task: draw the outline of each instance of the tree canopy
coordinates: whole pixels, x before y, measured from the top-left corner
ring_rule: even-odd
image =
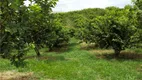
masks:
[[[0,45],[0,55],[4,58],[9,58],[13,62],[21,60],[23,60],[22,58],[27,51],[32,48],[34,48],[37,55],[38,56],[40,56],[39,48],[46,46],[50,49],[55,46],[55,47],[59,44],[65,42],[63,41],[68,42],[69,38],[65,29],[64,31],[62,26],[55,17],[52,13],[52,8],[57,4],[55,3],[59,0],[28,0],[32,3],[28,6],[25,6],[24,3],[25,0],[1,0],[0,3]]]

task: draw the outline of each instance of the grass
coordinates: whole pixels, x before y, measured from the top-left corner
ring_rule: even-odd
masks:
[[[100,54],[101,51],[104,52],[106,51],[107,54],[111,54],[112,52],[108,50],[96,50],[98,51],[92,50],[84,50],[79,47],[82,47],[77,44],[78,43],[73,43],[77,41],[73,41],[72,43],[71,41],[69,48],[63,52],[47,52],[46,49],[41,50],[42,54],[43,55],[39,58],[32,56],[30,56],[34,54],[35,53],[31,50],[27,55],[32,57],[27,57],[29,58],[25,60],[26,65],[23,67],[16,68],[15,66],[11,65],[9,61],[4,59],[0,59],[0,72],[11,71],[15,71],[23,73],[28,72],[33,72],[33,76],[36,76],[36,79],[39,80],[142,80],[142,59],[125,59],[119,58],[121,59],[111,58],[107,59],[103,57],[99,59],[97,55]],[[140,51],[142,50],[138,50],[140,55]]]

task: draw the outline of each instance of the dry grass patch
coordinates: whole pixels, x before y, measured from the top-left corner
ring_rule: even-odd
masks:
[[[114,51],[112,50],[90,50],[90,51],[93,55],[94,53],[101,54],[110,53],[114,53]]]
[[[137,69],[137,71],[142,72],[142,63]]]
[[[99,58],[103,59],[101,58],[108,59],[116,58],[119,59],[126,59],[137,60],[141,60],[142,58],[142,54],[141,53],[137,53],[133,51],[121,51],[121,52],[118,57],[116,57],[113,50],[91,50],[90,53],[94,55],[98,58]]]
[[[14,71],[8,71],[6,72],[0,72],[0,80],[37,80],[34,76],[33,78],[33,73],[32,72],[26,73],[22,73]]]

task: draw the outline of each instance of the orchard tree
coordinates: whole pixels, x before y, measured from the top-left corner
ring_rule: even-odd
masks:
[[[10,59],[12,59],[16,57],[20,60],[20,57],[24,55],[23,54],[26,50],[27,52],[27,45],[25,39],[23,35],[25,35],[25,32],[24,32],[26,28],[25,26],[27,25],[28,10],[26,6],[24,6],[24,2],[23,1],[25,0],[1,0],[0,3],[0,55],[3,57],[8,57],[9,59],[10,55],[12,55],[14,56]],[[10,54],[11,52],[12,51],[16,49],[17,50],[17,54]]]
[[[132,0],[134,4],[134,5],[137,9],[137,18],[138,24],[137,28],[139,28],[138,31],[139,35],[137,35],[141,40],[142,42],[142,34],[141,36],[142,32],[142,0]]]
[[[28,0],[32,3],[28,6],[25,6],[24,3],[25,0],[1,0],[0,3],[0,54],[2,57],[11,59],[12,62],[24,60],[22,58],[24,55],[29,49],[34,48],[34,49],[37,54],[37,56],[40,56],[39,48],[48,46],[50,48],[61,43],[65,41],[68,41],[68,38],[66,34],[60,35],[65,32],[63,29],[62,24],[61,26],[52,14],[52,8],[57,4],[55,3],[59,0]],[[58,43],[55,42],[58,41]]]
[[[123,9],[115,7],[109,7],[104,10],[106,10],[106,14],[103,16],[98,16],[98,17],[93,19],[90,23],[90,26],[87,27],[88,31],[92,31],[90,32],[91,34],[89,35],[94,37],[95,38],[91,41],[94,42],[100,46],[102,48],[112,47],[114,50],[116,56],[118,56],[120,54],[121,50],[124,50],[125,48],[135,46],[132,44],[134,44],[140,41],[141,40],[137,39],[138,32],[137,32],[138,30],[136,26],[137,26],[137,17],[136,15],[137,13],[134,7],[129,5],[127,6]],[[89,39],[88,41],[90,41]]]

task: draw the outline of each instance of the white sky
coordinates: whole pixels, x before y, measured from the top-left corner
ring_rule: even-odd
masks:
[[[74,10],[78,10],[86,8],[104,8],[110,6],[114,6],[121,7],[121,8],[128,4],[131,4],[131,0],[59,0],[59,1],[56,6],[57,7],[53,8],[53,11],[56,12],[65,12]],[[26,4],[28,3],[27,1]]]
[[[53,11],[58,12],[63,12],[75,10],[78,10],[86,8],[104,8],[110,6],[114,6],[121,7],[121,8],[128,4],[131,4],[131,0],[59,0],[59,1],[56,6],[53,10]]]

